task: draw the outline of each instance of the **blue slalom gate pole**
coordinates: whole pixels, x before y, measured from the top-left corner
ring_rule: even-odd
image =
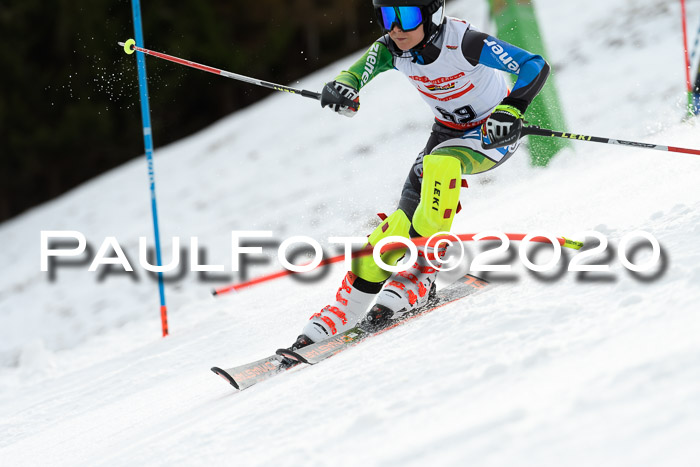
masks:
[[[157,210],[153,156],[153,146],[146,72],[145,55],[137,54],[137,62],[141,109],[145,152],[148,166],[152,213],[156,252],[157,266],[161,268],[162,264],[159,229]],[[140,0],[132,0],[132,11],[136,45],[143,47],[144,44],[141,17]],[[168,335],[167,312],[164,287],[163,273],[158,271],[158,283],[160,298],[160,308],[163,338]]]

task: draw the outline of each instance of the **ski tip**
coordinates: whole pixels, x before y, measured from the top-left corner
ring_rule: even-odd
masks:
[[[211,370],[212,371],[216,374],[221,377],[237,389],[240,390],[239,386],[233,378],[225,371],[218,367],[212,367]]]
[[[212,296],[216,296],[218,295],[218,291],[216,290],[214,290],[211,292]]]
[[[129,39],[124,43],[117,43],[123,47],[126,54],[133,54],[135,50],[135,40],[133,39]]]

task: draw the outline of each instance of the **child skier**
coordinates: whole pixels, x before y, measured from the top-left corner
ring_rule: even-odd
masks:
[[[517,148],[522,126],[522,116],[547,79],[550,69],[544,59],[479,31],[466,21],[444,16],[445,0],[373,0],[377,18],[385,34],[374,43],[363,57],[322,89],[321,105],[345,116],[353,117],[359,108],[359,91],[377,75],[394,68],[407,77],[435,113],[435,119],[426,146],[412,165],[402,191],[397,210],[382,222],[369,237],[369,244],[374,245],[387,236],[428,237],[438,232],[449,231],[458,206],[462,175],[480,173],[494,168],[507,160]],[[444,253],[444,248],[439,251],[419,251],[418,261],[409,270],[397,274],[387,283],[391,273],[380,268],[369,255],[355,259],[332,303],[311,317],[293,346],[294,350],[343,332],[356,324],[376,297],[376,303],[367,315],[370,320],[395,319],[424,305],[434,289],[439,259]],[[381,255],[385,264],[395,265],[405,253],[394,249]],[[518,76],[510,92],[500,70]]]

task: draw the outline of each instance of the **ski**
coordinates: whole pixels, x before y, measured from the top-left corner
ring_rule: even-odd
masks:
[[[302,363],[311,365],[316,364],[370,337],[380,334],[458,300],[483,290],[490,284],[487,280],[468,274],[437,292],[436,297],[423,308],[397,321],[392,321],[382,327],[372,327],[362,320],[355,327],[337,335],[295,351],[287,349],[278,349],[275,354],[257,361],[228,369],[213,367],[212,371],[221,377],[238,390],[243,390],[295,367]]]
[[[380,334],[433,311],[441,307],[482,290],[487,286],[488,282],[475,276],[467,274],[438,292],[435,298],[423,308],[397,321],[393,321],[382,327],[378,328],[372,327],[362,320],[355,327],[337,335],[294,351],[287,349],[278,349],[277,354],[298,362],[312,365],[320,362],[370,337]]]
[[[212,367],[211,370],[221,377],[238,390],[243,390],[247,388],[272,377],[296,365],[282,365],[283,357],[275,354],[257,361],[228,369],[222,369],[218,367]]]

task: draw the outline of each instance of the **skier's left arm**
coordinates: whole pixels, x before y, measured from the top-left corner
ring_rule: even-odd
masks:
[[[506,146],[514,143],[519,139],[523,116],[529,105],[545,84],[550,72],[550,67],[542,57],[524,50],[509,43],[475,30],[470,30],[465,33],[462,44],[462,51],[466,59],[473,65],[480,64],[516,75],[517,79],[509,95],[504,98],[494,109],[491,115],[483,127],[490,137],[489,146],[494,147]]]

